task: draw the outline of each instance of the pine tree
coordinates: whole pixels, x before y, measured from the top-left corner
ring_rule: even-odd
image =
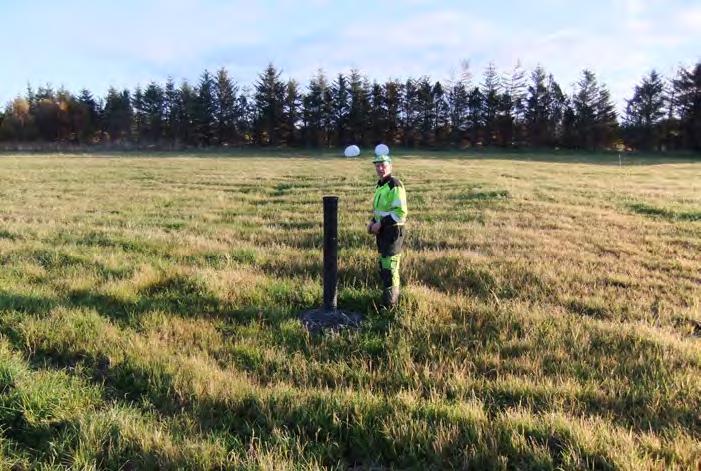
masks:
[[[27,84],[26,97],[26,102],[28,105],[30,110],[35,105],[36,101],[36,94],[33,89],[30,83]]]
[[[596,149],[596,137],[595,128],[597,124],[597,103],[599,96],[599,88],[594,73],[586,69],[582,73],[582,77],[577,84],[578,88],[577,92],[573,95],[573,108],[575,120],[575,134],[576,132],[575,146],[581,148],[591,150]]]
[[[244,86],[238,96],[236,108],[237,116],[237,122],[236,127],[238,135],[237,139],[240,145],[253,143],[253,124],[255,120],[255,110],[254,101],[251,97],[252,93],[249,87]]]
[[[370,110],[368,114],[369,141],[372,146],[386,141],[388,116],[387,101],[384,94],[385,90],[383,86],[376,82],[372,83],[370,95]]]
[[[680,68],[676,77],[673,82],[675,97],[674,103],[679,119],[682,145],[688,149],[701,150],[701,61],[691,69]]]
[[[401,115],[403,142],[404,147],[415,147],[419,142],[419,130],[418,128],[420,120],[417,81],[410,78],[404,83],[404,94],[402,102],[402,106]]]
[[[434,145],[442,146],[447,144],[450,133],[450,116],[446,93],[441,83],[438,80],[433,86],[431,93],[434,109],[433,138]]]
[[[674,79],[665,77],[663,80],[663,89],[665,105],[664,109],[665,115],[661,127],[661,150],[675,149],[678,148],[678,121],[676,113],[676,99],[674,83]]]
[[[173,112],[174,132],[177,141],[187,146],[194,146],[198,145],[198,126],[197,117],[199,106],[198,91],[191,86],[187,81],[183,81],[180,86],[177,92],[177,98],[173,106]]]
[[[494,63],[490,62],[484,73],[484,77],[482,87],[482,92],[484,96],[483,107],[484,144],[488,146],[492,145],[498,141],[498,127],[497,118],[500,107],[500,92],[501,86],[498,74]]]
[[[573,100],[570,100],[564,110],[562,122],[562,133],[559,141],[562,146],[571,149],[580,147],[580,135],[578,127],[578,123],[576,113],[574,107]]]
[[[226,69],[222,68],[217,71],[214,87],[214,96],[216,139],[217,144],[222,145],[230,145],[235,138],[236,132],[237,110],[237,87],[229,76]]]
[[[163,135],[167,143],[172,146],[175,146],[178,139],[177,131],[180,126],[178,121],[179,99],[179,94],[172,77],[168,77],[164,89],[163,118]]]
[[[352,69],[349,77],[350,105],[348,117],[348,135],[351,142],[363,145],[369,145],[369,140],[367,134],[368,123],[367,118],[369,107],[369,85],[357,69]]]
[[[501,147],[510,147],[513,145],[514,135],[514,120],[513,111],[514,105],[509,91],[508,90],[496,96],[498,97],[497,108],[497,113],[495,121],[496,128],[495,139],[495,144]]]
[[[335,142],[340,145],[345,146],[352,143],[346,135],[349,131],[350,106],[351,108],[350,97],[350,93],[347,78],[340,72],[331,87],[332,105],[333,110],[332,115],[335,138]]]
[[[447,97],[451,134],[450,140],[453,145],[460,146],[465,136],[467,126],[468,114],[468,101],[469,97],[464,81],[460,80],[454,83],[450,89]]]
[[[625,129],[628,140],[634,147],[646,150],[661,147],[661,123],[665,115],[665,100],[664,85],[661,76],[653,69],[648,76],[643,78],[641,84],[635,86],[633,97],[627,101],[625,121]]]
[[[322,125],[324,141],[324,147],[330,147],[335,145],[334,136],[334,131],[335,127],[333,117],[333,99],[331,87],[330,86],[325,88],[323,95],[322,106]]]
[[[468,96],[468,112],[469,134],[469,139],[472,146],[483,145],[484,141],[482,137],[485,125],[484,114],[485,104],[484,106],[485,96],[478,87],[474,87]]]
[[[573,97],[574,122],[577,136],[575,142],[576,147],[592,150],[606,148],[612,146],[617,136],[618,127],[615,109],[606,86],[599,85],[593,72],[585,69],[582,73],[582,77],[578,83],[578,90]]]
[[[561,142],[564,128],[564,119],[566,114],[570,108],[570,103],[566,95],[564,94],[559,85],[555,80],[552,74],[549,73],[547,85],[547,115],[548,115],[546,136],[547,136],[546,144],[549,146],[555,146]]]
[[[552,75],[547,75],[543,67],[539,66],[531,73],[531,83],[528,87],[528,93],[525,101],[524,120],[524,139],[532,146],[536,147],[555,146],[559,141],[562,131],[562,121],[567,103],[567,99]]]
[[[299,85],[293,78],[286,83],[283,110],[284,121],[282,129],[282,139],[285,144],[289,146],[296,146],[300,140],[299,129],[301,118],[302,98],[299,92]]]
[[[596,124],[594,129],[595,133],[595,144],[596,148],[609,148],[613,146],[618,136],[618,127],[617,116],[614,105],[611,99],[608,89],[602,85],[599,89],[599,93],[596,102],[595,112]]]
[[[435,142],[435,105],[433,95],[433,88],[428,78],[424,76],[418,81],[417,88],[417,105],[419,117],[418,126],[417,130],[420,137],[420,146],[433,146]]]
[[[303,98],[303,130],[305,145],[312,147],[321,147],[325,143],[324,130],[324,102],[328,89],[327,81],[323,71],[319,70],[316,76],[312,77],[308,86],[308,92]]]
[[[131,134],[135,139],[138,144],[143,140],[146,120],[143,101],[143,92],[140,86],[138,84],[134,91],[134,93],[131,101],[133,112],[132,126],[133,128]]]
[[[503,87],[503,92],[499,99],[499,109],[497,118],[500,137],[500,145],[504,146],[521,145],[524,138],[524,127],[527,87],[525,77],[525,72],[522,67],[520,61],[518,61],[509,75],[502,79]]]
[[[281,126],[283,119],[283,106],[285,90],[285,85],[280,79],[281,72],[277,71],[271,62],[259,76],[255,86],[255,105],[256,109],[255,134],[255,142],[262,145],[269,145],[278,146],[281,142]]]
[[[216,118],[215,83],[211,74],[206,69],[201,77],[197,90],[197,96],[195,113],[196,137],[198,145],[210,146],[216,142],[217,125]]]
[[[120,92],[113,88],[110,88],[106,96],[102,120],[103,130],[107,135],[111,142],[124,142],[130,138],[133,125],[133,112],[129,90],[124,90]]]
[[[163,133],[164,109],[164,92],[161,86],[154,82],[150,82],[143,93],[142,101],[143,117],[143,135],[147,142],[152,143],[160,143]]]
[[[538,147],[542,147],[548,143],[550,139],[548,131],[548,125],[550,118],[550,110],[549,103],[551,99],[546,82],[547,78],[545,71],[541,66],[537,66],[531,75],[531,83],[528,87],[528,96],[526,100],[526,106],[525,117],[527,134],[529,142],[532,146]]]
[[[391,80],[384,84],[383,94],[385,98],[386,108],[386,129],[384,141],[390,145],[396,144],[401,142],[401,110],[403,87],[399,81]]]
[[[76,138],[79,143],[89,143],[95,138],[100,126],[99,119],[99,106],[89,90],[82,89],[76,101],[75,111],[73,114],[73,127],[76,131]]]

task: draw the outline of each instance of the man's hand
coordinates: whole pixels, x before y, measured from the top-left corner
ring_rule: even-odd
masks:
[[[381,224],[380,222],[376,222],[372,224],[371,224],[369,228],[370,232],[371,232],[374,234],[379,234],[381,228]]]

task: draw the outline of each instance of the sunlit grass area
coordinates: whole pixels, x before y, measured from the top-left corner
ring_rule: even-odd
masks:
[[[395,172],[406,185],[410,215],[403,272],[403,298],[396,312],[378,311],[375,243],[365,232],[375,180],[369,161],[294,153],[261,155],[1,156],[0,259],[0,468],[146,469],[415,467],[434,468],[695,469],[701,460],[701,163],[688,160],[619,159],[615,156],[408,154],[395,158]],[[361,330],[311,336],[302,327],[296,314],[321,304],[322,195],[339,195],[340,306],[366,315]]]

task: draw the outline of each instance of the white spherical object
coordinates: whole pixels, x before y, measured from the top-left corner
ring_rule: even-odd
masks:
[[[384,156],[389,154],[389,149],[387,145],[383,144],[380,144],[375,147],[375,154],[378,156]]]
[[[360,152],[359,146],[355,145],[351,145],[347,147],[346,148],[344,152],[345,157],[355,157],[359,156]]]

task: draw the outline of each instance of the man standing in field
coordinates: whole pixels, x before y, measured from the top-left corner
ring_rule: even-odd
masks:
[[[404,226],[406,221],[407,211],[406,195],[404,187],[400,180],[392,176],[392,163],[387,146],[380,145],[375,149],[376,155],[373,161],[378,178],[373,201],[373,217],[368,226],[368,232],[376,235],[377,246],[379,254],[379,274],[383,289],[382,305],[387,308],[391,308],[397,305],[400,289],[400,277],[399,270],[402,246],[405,234]]]

